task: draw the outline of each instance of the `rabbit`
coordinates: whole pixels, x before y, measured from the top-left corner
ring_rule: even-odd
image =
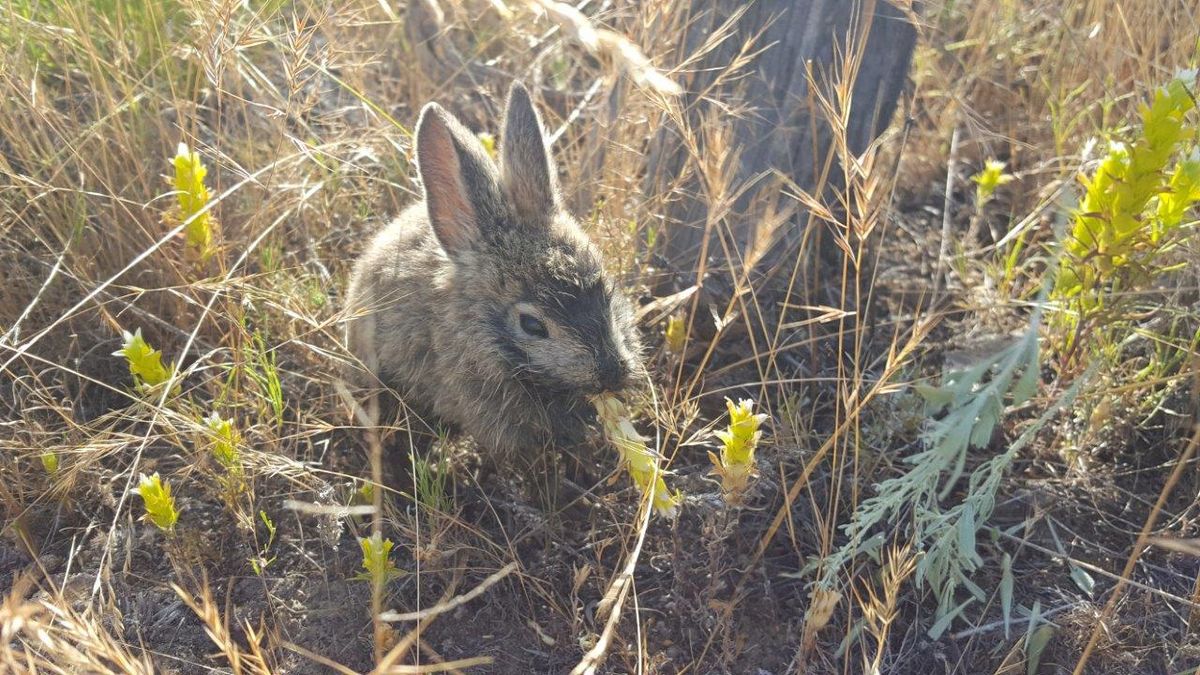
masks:
[[[588,396],[626,390],[645,373],[631,304],[605,272],[602,256],[563,205],[541,122],[525,87],[515,82],[508,95],[497,166],[475,135],[439,105],[431,102],[422,109],[416,129],[416,159],[424,196],[378,233],[354,267],[348,292],[348,345],[369,373],[360,372],[360,384],[381,384],[398,392],[405,404],[423,419],[467,433],[483,451],[502,458],[518,453],[530,458],[560,445],[583,442],[592,413]]]

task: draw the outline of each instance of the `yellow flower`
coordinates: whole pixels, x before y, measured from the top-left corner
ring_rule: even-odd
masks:
[[[679,354],[683,353],[686,341],[686,325],[682,314],[676,314],[669,317],[665,333],[665,341],[668,352],[672,354]]]
[[[593,397],[593,402],[607,437],[618,450],[623,464],[642,494],[651,494],[651,506],[658,515],[671,518],[677,515],[682,496],[680,492],[670,493],[664,479],[664,471],[659,468],[660,455],[646,444],[647,439],[639,434],[634,427],[623,404],[617,398],[610,396]]]
[[[496,139],[492,134],[485,132],[480,132],[476,136],[487,153],[492,159],[496,159],[497,153]]]
[[[140,483],[136,491],[144,501],[145,513],[142,519],[152,523],[161,530],[168,532],[172,531],[178,519],[178,514],[169,484],[162,481],[160,475],[156,472],[148,477],[143,473],[140,477]]]
[[[175,172],[174,186],[176,190],[183,221],[191,219],[185,229],[187,243],[199,252],[202,259],[206,259],[212,254],[212,229],[209,212],[200,213],[208,204],[209,194],[204,182],[208,170],[203,164],[198,153],[191,151],[186,144],[180,143],[173,161]]]
[[[997,188],[1008,183],[1013,179],[1012,175],[1004,173],[1005,163],[994,159],[990,159],[985,162],[984,169],[971,178],[977,185],[977,205],[981,205],[987,202],[992,196]]]
[[[134,333],[124,332],[124,346],[112,354],[115,356],[125,357],[136,387],[141,390],[152,390],[170,379],[173,369],[162,366],[162,353],[152,348],[144,339],[139,328]],[[177,384],[174,393],[178,392],[179,388]]]
[[[238,445],[241,436],[231,420],[222,418],[215,410],[205,421],[207,427],[212,433],[212,453],[219,464],[231,471],[240,471],[240,455]]]
[[[714,433],[723,442],[720,457],[709,451],[710,460],[714,466],[713,473],[721,477],[723,491],[727,500],[731,503],[738,503],[748,487],[751,479],[758,475],[755,459],[755,451],[762,434],[760,426],[769,416],[765,414],[757,414],[753,412],[754,400],[744,399],[735,404],[732,400],[726,398],[726,405],[729,412],[729,422],[726,430],[719,430]]]

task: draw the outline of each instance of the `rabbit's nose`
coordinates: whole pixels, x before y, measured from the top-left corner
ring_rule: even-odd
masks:
[[[603,391],[610,392],[614,392],[625,387],[629,371],[625,364],[619,359],[607,359],[600,364],[598,375],[599,385]]]

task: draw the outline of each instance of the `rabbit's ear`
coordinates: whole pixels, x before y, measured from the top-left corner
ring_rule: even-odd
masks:
[[[540,119],[531,101],[529,93],[521,83],[515,82],[509,91],[505,124],[501,139],[501,152],[502,184],[506,195],[521,219],[526,222],[545,224],[559,205],[555,167],[548,153]]]
[[[471,248],[478,242],[498,196],[498,187],[494,166],[477,138],[437,103],[429,103],[422,110],[417,127],[416,150],[418,167],[433,230],[445,250],[451,254]]]

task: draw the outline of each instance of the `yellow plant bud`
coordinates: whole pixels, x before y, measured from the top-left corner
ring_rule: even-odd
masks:
[[[124,332],[124,346],[112,355],[125,358],[136,387],[140,390],[153,390],[169,380],[174,369],[163,366],[161,352],[152,348],[144,339],[139,328],[134,333]],[[177,384],[174,393],[178,392],[179,388]]]
[[[677,514],[683,496],[678,491],[670,493],[663,477],[665,472],[659,468],[660,455],[646,444],[647,439],[639,434],[633,425],[623,404],[614,396],[599,396],[592,399],[607,438],[617,448],[623,464],[642,494],[650,494],[654,511],[661,516],[672,518]]]
[[[994,159],[990,159],[985,162],[984,169],[971,177],[977,186],[977,205],[981,205],[990,200],[997,188],[1012,181],[1014,176],[1004,173],[1005,163]]]
[[[731,503],[738,503],[749,486],[751,479],[758,475],[755,459],[755,452],[762,433],[759,426],[769,417],[765,414],[757,414],[753,413],[754,401],[746,398],[736,403],[726,398],[726,405],[729,412],[729,423],[727,429],[714,432],[723,444],[719,458],[715,453],[709,452],[709,456],[714,466],[713,473],[721,477],[723,491],[727,501]]]
[[[145,513],[142,519],[152,523],[161,530],[168,532],[173,531],[179,516],[169,484],[162,481],[160,475],[156,472],[149,476],[141,474],[139,486],[136,491],[144,502]]]
[[[682,314],[676,314],[669,317],[665,333],[665,342],[668,352],[672,354],[682,354],[684,350],[686,342],[686,324]]]
[[[240,471],[240,456],[238,445],[241,436],[231,420],[221,418],[215,410],[204,422],[215,438],[212,441],[212,453],[217,462],[232,472]]]
[[[176,190],[183,221],[191,220],[185,229],[187,243],[200,253],[202,260],[206,259],[212,254],[212,224],[209,212],[200,213],[208,204],[209,194],[204,182],[208,170],[203,164],[198,153],[191,151],[186,144],[180,143],[172,162],[175,170],[174,186]]]

